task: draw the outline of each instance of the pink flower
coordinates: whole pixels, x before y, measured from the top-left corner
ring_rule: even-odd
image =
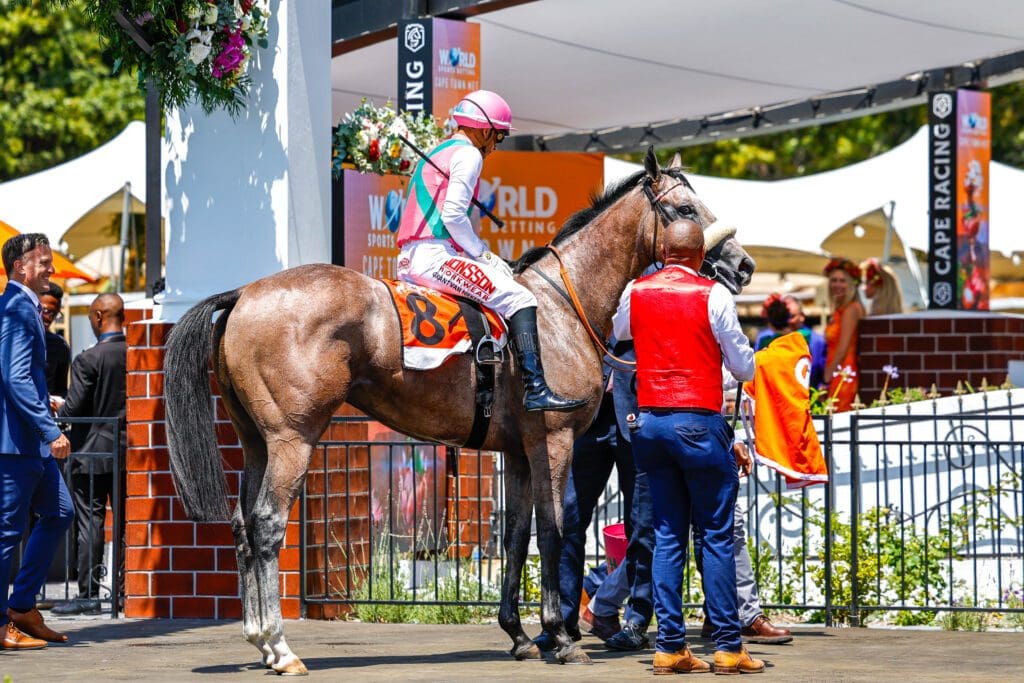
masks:
[[[230,34],[224,46],[221,51],[214,60],[212,68],[212,74],[217,78],[224,78],[231,75],[245,59],[244,48],[245,44],[240,31]]]

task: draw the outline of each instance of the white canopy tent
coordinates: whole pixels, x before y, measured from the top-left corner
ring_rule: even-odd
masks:
[[[116,222],[122,213],[127,191],[132,213],[141,219],[146,203],[144,124],[137,121],[131,123],[114,139],[87,154],[41,172],[0,184],[0,216],[23,232],[42,232],[78,263],[96,272],[107,274],[116,273],[119,266],[119,234]]]
[[[696,118],[782,102],[803,101],[1014,51],[1024,48],[1024,4],[1018,0],[976,0],[967,12],[961,0],[779,0],[770,3],[745,0],[542,0],[514,3],[480,1],[476,14],[466,20],[480,24],[482,87],[499,91],[512,103],[515,124],[523,134],[548,136],[583,131],[604,133],[619,128],[659,122]],[[359,40],[337,43],[332,66],[333,112],[336,121],[366,96],[379,103],[396,99],[397,45],[395,35],[367,46]],[[896,88],[895,99],[921,97],[914,89]],[[761,126],[786,124],[766,114]],[[808,104],[804,119],[822,114]],[[863,92],[847,105],[856,109]]]
[[[840,255],[855,259],[883,256],[890,217],[894,228],[888,254],[897,259],[909,258],[910,249],[927,254],[928,244],[927,128],[922,128],[907,142],[869,160],[829,172],[779,181],[748,181],[689,175],[696,192],[720,220],[738,226],[737,238],[758,258],[760,272],[819,272],[826,255]],[[990,212],[990,246],[994,260],[1000,257],[1016,271],[1016,279],[1024,279],[1024,266],[1019,265],[1024,252],[1024,172],[997,162],[991,163]],[[604,168],[607,183],[639,170],[640,166],[608,157]]]

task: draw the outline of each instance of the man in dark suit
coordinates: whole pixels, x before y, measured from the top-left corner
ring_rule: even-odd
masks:
[[[61,316],[62,301],[64,293],[62,288],[55,283],[50,283],[50,289],[39,296],[42,307],[41,313],[45,331],[46,351],[46,379],[49,395],[63,398],[67,395],[68,385],[68,373],[70,365],[70,347],[63,336],[52,331],[52,324]]]
[[[57,417],[118,417],[118,424],[93,424],[80,450],[84,453],[112,453],[117,441],[122,463],[126,445],[125,422],[126,394],[126,343],[123,331],[124,311],[122,298],[115,294],[101,294],[90,304],[89,319],[98,343],[77,356],[73,363],[69,394]],[[70,477],[78,530],[78,574],[79,594],[77,599],[53,606],[51,613],[60,614],[100,614],[99,590],[103,564],[104,526],[108,502],[113,505],[114,462],[111,456],[83,455],[71,457]],[[115,429],[121,433],[115,441]]]
[[[2,258],[9,280],[0,302],[0,470],[0,575],[6,584],[0,599],[1,648],[10,650],[43,648],[47,642],[67,642],[67,636],[46,627],[35,603],[60,540],[74,519],[71,499],[56,461],[67,457],[71,447],[50,413],[45,374],[45,339],[39,295],[49,290],[54,261],[47,237],[41,234],[26,234],[9,238],[2,247]],[[12,555],[25,531],[30,511],[38,516],[27,543],[12,592],[9,583]]]

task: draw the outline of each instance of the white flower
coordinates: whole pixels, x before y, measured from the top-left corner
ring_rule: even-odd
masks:
[[[198,65],[204,61],[209,55],[212,49],[212,39],[214,32],[210,30],[199,31],[198,29],[192,29],[186,36],[186,40],[190,42],[189,53],[189,57],[193,64]]]
[[[239,0],[234,0],[233,7],[236,20],[242,18],[244,14]]]
[[[898,369],[895,365],[887,364],[882,369],[884,373],[888,375],[892,379],[896,379],[899,377],[899,373]]]
[[[217,21],[218,15],[218,9],[216,5],[208,5],[203,19],[203,23],[208,24],[213,24]]]
[[[241,26],[244,31],[248,31],[250,28],[252,23],[252,19],[250,15],[246,15],[242,17]]]
[[[389,128],[389,133],[392,135],[407,137],[409,136],[408,128],[404,121],[400,118],[396,118],[391,124]]]
[[[198,19],[202,13],[202,7],[199,2],[191,2],[186,9],[186,15],[189,19],[194,20]]]

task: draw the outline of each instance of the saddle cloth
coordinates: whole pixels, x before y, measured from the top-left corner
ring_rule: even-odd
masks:
[[[408,369],[426,370],[438,367],[450,356],[473,350],[473,342],[459,300],[454,297],[407,282],[391,280],[382,280],[389,290],[397,313],[402,334],[403,350],[403,366]],[[487,324],[487,333],[497,340],[499,348],[504,348],[507,340],[506,325],[499,315],[482,306]]]

